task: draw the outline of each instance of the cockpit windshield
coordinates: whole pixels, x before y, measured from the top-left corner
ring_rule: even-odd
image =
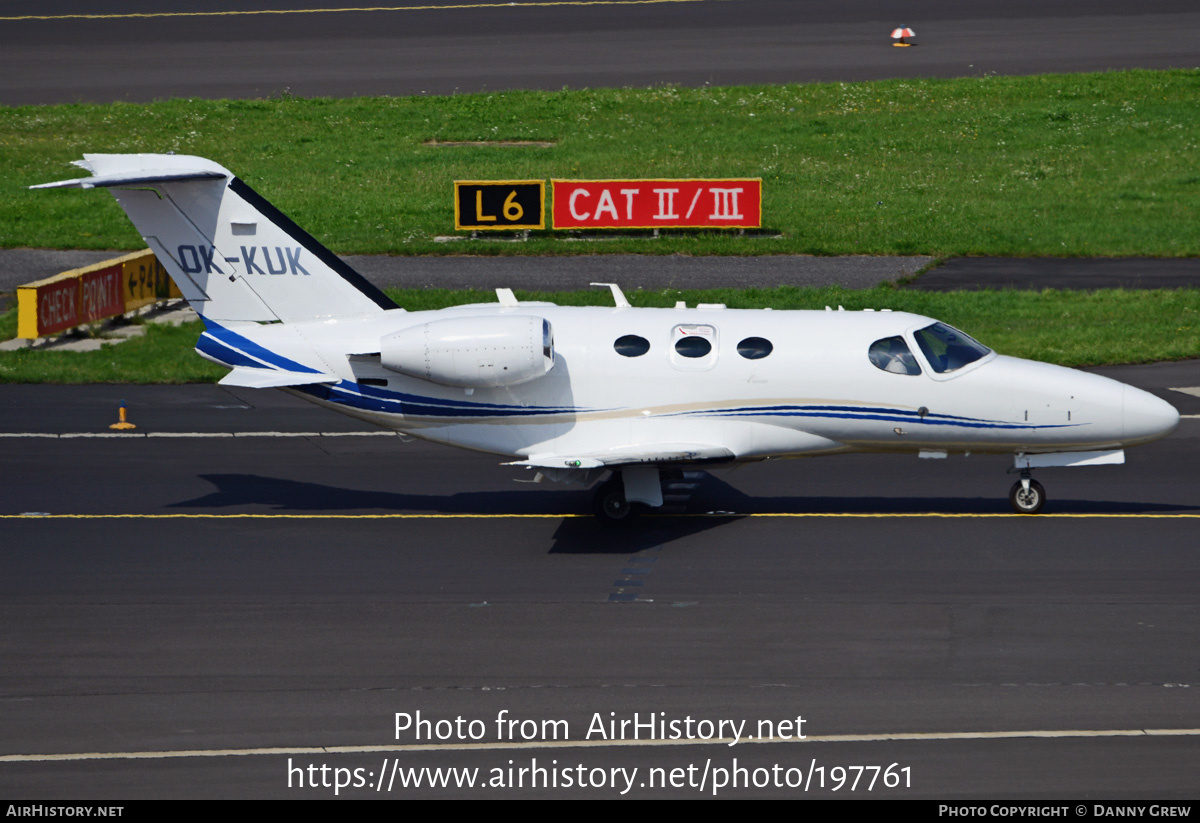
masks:
[[[931,367],[937,373],[952,372],[980,359],[992,351],[960,331],[939,322],[914,332],[913,336]]]

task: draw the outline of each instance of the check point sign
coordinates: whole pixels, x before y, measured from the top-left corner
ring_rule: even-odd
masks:
[[[556,180],[551,180],[553,196],[553,229],[634,229],[679,228],[757,228],[761,226],[761,179],[605,180]]]

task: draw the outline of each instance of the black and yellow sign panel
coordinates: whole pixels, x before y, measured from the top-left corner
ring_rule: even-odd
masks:
[[[545,197],[545,181],[520,180],[516,181],[455,181],[455,228],[459,230],[543,229],[545,225],[544,209]]]

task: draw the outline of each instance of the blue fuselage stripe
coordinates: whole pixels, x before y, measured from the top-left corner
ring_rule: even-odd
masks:
[[[206,319],[206,329],[197,347],[206,353],[224,360],[219,354],[200,348],[206,337],[225,346],[243,357],[255,358],[258,362],[248,361],[236,362],[229,365],[246,365],[259,368],[274,368],[292,372],[315,374],[319,374],[319,371],[277,354],[247,338],[228,329],[211,320]]]
[[[211,358],[231,367],[239,366],[263,369],[270,369],[269,365],[257,359],[252,358],[225,342],[206,332],[200,336],[195,348],[205,355]]]
[[[366,411],[404,415],[409,417],[454,419],[475,418],[537,419],[555,415],[578,415],[613,410],[563,406],[556,407],[501,405],[434,398],[391,391],[344,381],[336,385],[297,387],[302,391],[320,399]],[[1083,424],[1054,424],[1036,425],[944,415],[921,415],[915,411],[874,407],[819,405],[795,406],[775,405],[773,406],[732,408],[685,412],[665,416],[708,417],[800,417],[818,419],[860,420],[980,429],[1008,429],[1019,430],[1074,427]]]

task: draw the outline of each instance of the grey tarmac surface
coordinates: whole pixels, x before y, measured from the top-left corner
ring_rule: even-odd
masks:
[[[1200,12],[1191,0],[1062,0],[1056,3],[1016,0],[1000,4],[976,4],[945,0],[920,0],[900,6],[881,0],[829,4],[812,0],[722,0],[634,5],[605,4],[568,6],[504,3],[486,7],[269,15],[131,17],[128,13],[301,8],[308,4],[258,1],[225,5],[197,2],[171,3],[13,0],[0,12],[0,105],[146,100],[174,97],[251,98],[289,93],[304,96],[447,94],[515,88],[555,90],[568,87],[731,84],[864,80],[908,76],[972,76],[1197,66],[1195,33],[1200,30]],[[888,34],[899,24],[915,28],[919,47],[894,49]],[[55,16],[74,13],[127,15],[109,19],[13,19],[25,15]],[[362,4],[324,1],[320,7],[340,8]],[[462,5],[439,0],[396,5]]]
[[[1169,289],[1200,286],[1200,258],[968,258],[950,258],[908,284],[909,288],[936,291],[990,289],[1057,290],[1114,288],[1135,289]]]
[[[1193,798],[1200,736],[1144,736],[1138,729],[1200,729],[1200,607],[1195,602],[1200,421],[1187,418],[1169,439],[1130,451],[1126,466],[1041,472],[1049,497],[1045,516],[1008,516],[1004,459],[858,456],[771,462],[726,473],[688,475],[696,487],[686,508],[615,534],[591,521],[587,492],[518,484],[496,458],[388,437],[5,438],[3,515],[42,513],[0,520],[0,722],[4,755],[206,751],[211,757],[0,762],[0,796],[11,798],[330,797],[332,788],[288,789],[289,768],[327,765],[377,774],[393,767],[544,767],[653,769],[792,768],[861,765],[912,769],[908,798]],[[0,387],[0,431],[105,432],[123,398],[139,432],[346,432],[362,426],[283,394],[214,387]],[[505,709],[516,720],[561,720],[577,742],[596,721],[664,711],[669,719],[777,721],[804,716],[809,742],[559,748],[533,742],[501,751],[449,745],[435,751],[360,751],[416,742],[394,730],[396,711],[436,720],[482,719],[486,741],[497,739],[495,720]],[[1186,413],[1200,413],[1200,400],[1167,388],[1200,385],[1200,361],[1103,371],[1172,399]],[[616,797],[616,789],[394,789],[395,797]],[[1137,736],[997,738],[988,733],[1128,730]],[[637,787],[633,797],[698,797],[697,787]],[[723,790],[726,797],[799,796],[796,788]],[[284,748],[284,752],[220,756],[218,750]],[[881,739],[910,732],[929,736],[915,741]],[[64,514],[136,516],[121,518],[54,518]],[[815,742],[850,733],[863,740]],[[362,787],[341,794],[380,796]]]
[[[859,256],[839,257],[783,256],[745,257],[703,257],[598,254],[578,256],[529,257],[476,257],[466,256],[424,257],[348,255],[343,259],[377,286],[409,288],[492,289],[499,286],[531,290],[589,290],[591,282],[616,282],[627,289],[702,288],[742,288],[787,284],[810,286],[838,284],[853,288],[871,288],[881,283],[911,277],[934,261],[928,256],[896,257]],[[15,250],[0,250],[0,293],[13,292],[19,285],[126,253],[126,252]]]

